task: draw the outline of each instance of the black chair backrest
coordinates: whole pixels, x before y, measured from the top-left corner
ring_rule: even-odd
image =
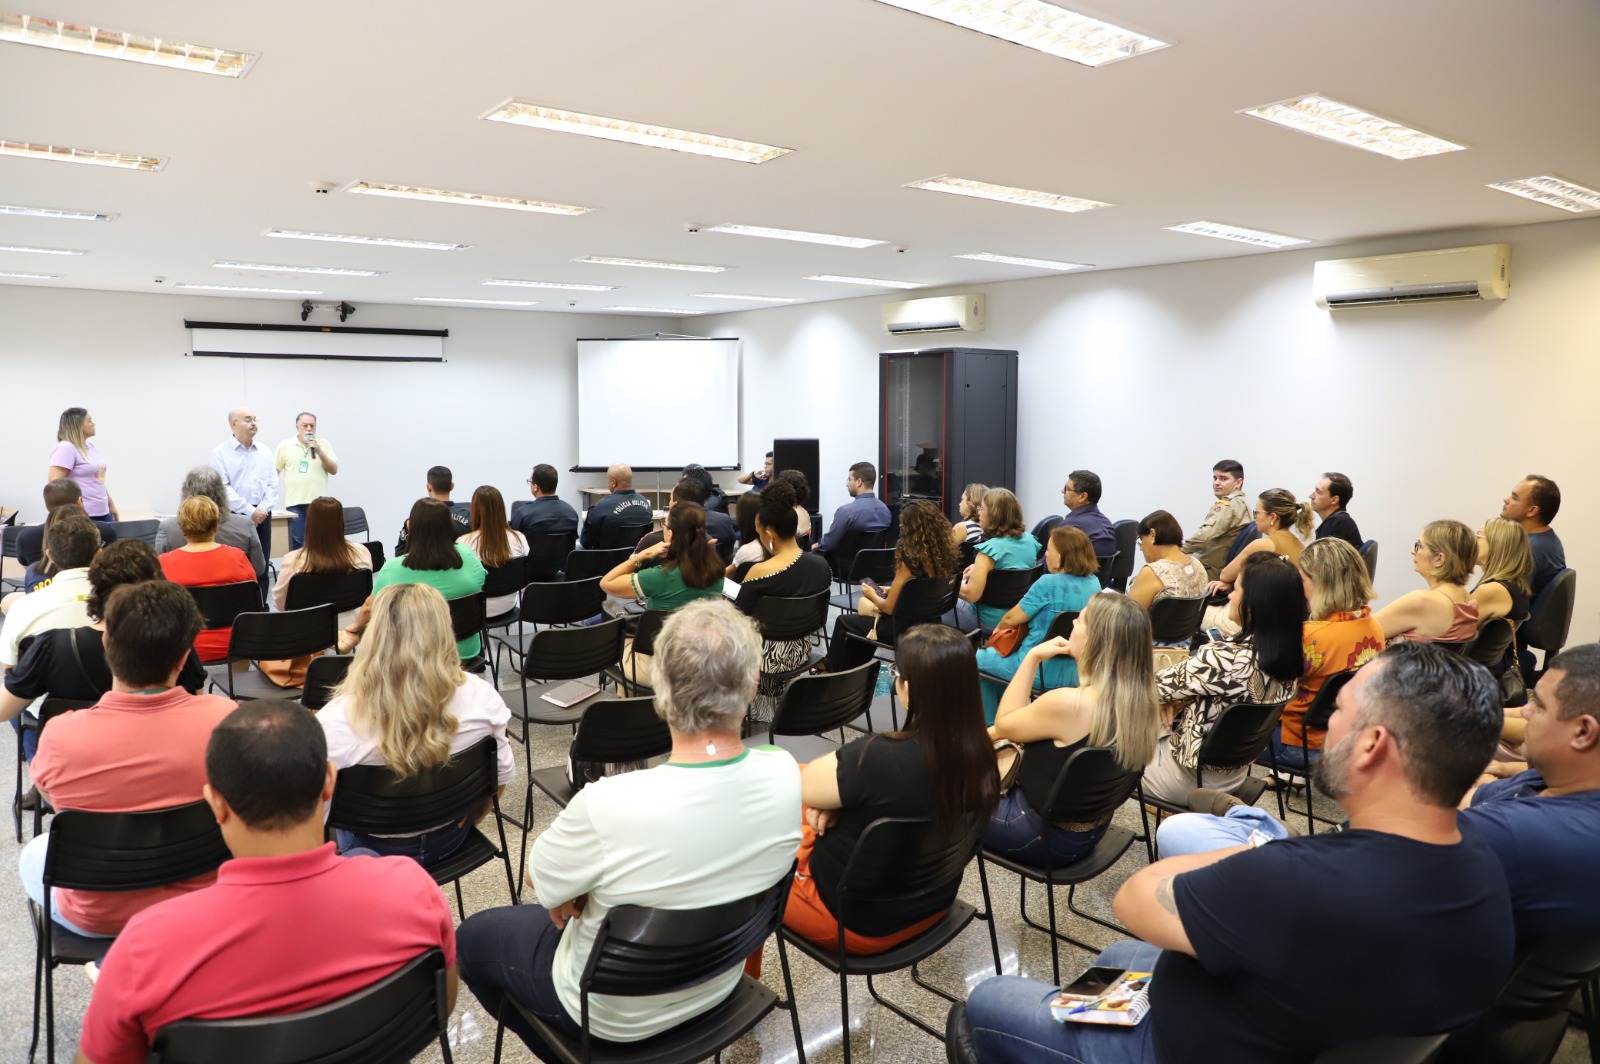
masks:
[[[520,614],[523,621],[535,624],[570,624],[579,622],[599,614],[606,597],[600,586],[600,576],[594,576],[586,579],[541,583],[531,583],[523,588],[520,604]]]
[[[1035,566],[1027,569],[993,569],[986,575],[984,592],[978,601],[980,605],[1004,610],[1008,610],[1017,605],[1041,574],[1043,570]]]
[[[339,770],[328,818],[328,826],[368,834],[401,835],[417,833],[462,819],[478,810],[495,793],[498,783],[496,740],[492,736],[452,755],[447,762],[401,779],[387,766],[359,765]]]
[[[1116,560],[1111,573],[1110,586],[1120,592],[1125,592],[1134,567],[1139,536],[1138,531],[1139,522],[1129,519],[1115,521],[1113,525],[1117,552]]]
[[[670,615],[670,611],[647,609],[638,616],[632,634],[632,653],[650,655],[654,653],[654,643],[664,623]]]
[[[768,742],[776,735],[818,735],[843,726],[867,712],[873,700],[881,664],[875,659],[863,665],[839,672],[796,677],[783,691],[768,729]]]
[[[520,499],[512,502],[509,511],[509,516],[514,517],[521,510],[529,506],[533,505],[536,500],[528,499]]]
[[[631,555],[632,547],[626,546],[607,550],[592,550],[580,549],[571,551],[566,560],[564,568],[564,579],[568,581],[580,581],[585,579],[602,577]]]
[[[381,570],[386,560],[385,548],[380,541],[365,541],[364,545],[368,551],[372,561],[372,569],[375,573]]]
[[[486,569],[486,576],[482,591],[486,598],[494,598],[519,593],[529,582],[527,575],[527,559],[523,557],[514,557],[502,566]]]
[[[1153,636],[1155,643],[1186,644],[1199,628],[1205,612],[1206,597],[1202,595],[1194,598],[1163,598],[1152,604],[1149,613]]]
[[[307,669],[302,688],[301,705],[309,710],[317,710],[325,706],[332,696],[332,690],[343,682],[355,658],[348,656],[324,656],[313,657]]]
[[[596,546],[601,550],[628,548],[630,552],[642,537],[651,530],[653,518],[650,512],[642,508],[634,507],[620,514],[614,513],[605,520],[601,527]]]
[[[1101,587],[1105,588],[1110,584],[1112,573],[1117,564],[1120,554],[1114,553],[1108,556],[1098,557],[1099,564],[1097,574]]]
[[[951,884],[960,880],[969,861],[975,855],[979,838],[988,821],[987,810],[981,815],[970,815],[962,830],[947,832],[944,839],[937,838],[932,818],[880,818],[866,825],[846,862],[839,887],[840,924],[847,927],[850,902],[903,903],[909,909],[916,909],[925,899],[947,895]]]
[[[937,623],[947,613],[954,609],[958,593],[957,577],[945,578],[916,578],[909,580],[901,587],[894,613],[896,634],[902,634],[918,623]]]
[[[1198,751],[1198,764],[1202,766],[1232,767],[1251,764],[1263,753],[1282,712],[1284,701],[1269,703],[1235,703],[1224,708],[1203,740]]]
[[[1424,1064],[1446,1039],[1446,1034],[1421,1036],[1388,1036],[1354,1042],[1323,1051],[1314,1059],[1313,1064]]]
[[[230,636],[228,657],[230,661],[247,660],[281,660],[308,655],[314,655],[336,645],[338,612],[333,605],[324,604],[308,608],[277,613],[245,613],[235,618]]]
[[[669,754],[672,747],[671,733],[663,718],[656,714],[652,697],[593,701],[579,721],[570,750],[570,757],[576,761],[610,763],[640,761]]]
[[[866,547],[857,551],[853,556],[850,566],[846,571],[849,583],[858,584],[864,579],[869,578],[878,583],[886,589],[893,581],[896,569],[894,548]]]
[[[1600,971],[1600,934],[1552,934],[1534,941],[1522,951],[1511,977],[1489,1015],[1520,1021],[1539,1019],[1564,1010],[1580,985]]]
[[[1233,560],[1248,544],[1261,537],[1261,533],[1253,522],[1247,522],[1237,535],[1228,550],[1224,564]]]
[[[1563,648],[1568,637],[1575,599],[1576,571],[1569,568],[1563,570],[1542,589],[1531,606],[1529,618],[1523,628],[1529,646],[1541,649],[1552,656]]]
[[[373,575],[370,569],[356,569],[345,573],[297,573],[290,578],[285,601],[285,610],[294,610],[330,603],[339,612],[360,608],[372,593]]]
[[[753,614],[753,618],[764,639],[770,641],[786,641],[800,639],[820,630],[825,626],[830,605],[830,597],[828,589],[812,595],[796,597],[764,596],[758,600]]]
[[[1467,657],[1487,668],[1498,677],[1504,670],[1507,652],[1514,641],[1514,628],[1508,619],[1501,617],[1482,622],[1476,635],[1466,648]]]
[[[475,593],[447,600],[454,638],[459,642],[469,639],[482,632],[486,619],[486,600],[484,592],[480,591]]]
[[[871,549],[882,549],[885,545],[886,531],[880,530],[874,531],[850,530],[843,534],[837,547],[832,550],[830,560],[833,565],[836,578],[856,582],[852,577],[854,562],[858,552]]]
[[[221,1020],[180,1020],[161,1027],[153,1037],[149,1064],[300,1064],[332,1064],[351,1061],[411,1061],[444,1032],[448,1021],[445,960],[438,948],[428,950],[379,981],[332,1003],[295,1013]]]
[[[1079,611],[1062,611],[1053,618],[1044,638],[1046,640],[1053,639],[1057,637],[1070,638],[1072,630],[1079,615]]]
[[[1358,552],[1365,564],[1370,581],[1375,580],[1379,554],[1379,546],[1378,541],[1370,539],[1363,543]]]
[[[1031,534],[1039,543],[1042,549],[1046,546],[1053,530],[1065,522],[1064,515],[1053,515],[1040,520],[1034,527]]]
[[[158,519],[143,519],[139,520],[115,521],[110,524],[118,539],[137,539],[154,546],[160,523]]]
[[[1046,819],[1056,822],[1096,822],[1110,817],[1132,795],[1141,778],[1142,767],[1130,770],[1119,765],[1112,750],[1107,747],[1085,747],[1075,751],[1067,758],[1051,788],[1044,815]]]
[[[1325,678],[1312,701],[1306,708],[1303,719],[1303,728],[1325,731],[1332,714],[1336,707],[1336,701],[1341,688],[1353,678],[1355,670],[1347,670]]]
[[[549,581],[557,579],[568,556],[574,549],[577,539],[576,531],[557,533],[534,533],[526,536],[529,551],[526,562],[529,580]]]
[[[343,510],[344,520],[344,535],[348,537],[358,535],[367,536],[370,531],[364,508],[356,506],[345,506]]]
[[[111,813],[61,810],[51,823],[43,877],[44,886],[106,892],[141,890],[182,882],[213,871],[231,857],[208,803],[199,801],[177,807],[139,812]]]
[[[263,606],[259,582],[253,581],[243,581],[230,584],[188,588],[200,611],[205,627],[210,629],[231,627],[240,615],[262,612]]]
[[[534,634],[527,647],[521,672],[523,679],[562,680],[586,677],[620,664],[622,655],[623,627],[621,619],[613,619],[587,627],[541,629]]]
[[[16,526],[8,525],[0,529],[0,557],[11,558],[17,557],[17,540],[20,534],[21,528]]]

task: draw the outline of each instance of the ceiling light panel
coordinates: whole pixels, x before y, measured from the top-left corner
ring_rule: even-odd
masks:
[[[1303,238],[1203,220],[1165,227],[1169,230],[1245,243],[1270,248],[1281,248],[1310,242]]]
[[[1300,132],[1401,160],[1405,160],[1463,150],[1467,146],[1442,139],[1352,106],[1318,95],[1302,97],[1238,111],[1239,114],[1264,120]]]
[[[1023,266],[1049,270],[1063,271],[1093,268],[1088,264],[1028,257],[1004,255],[986,252],[955,254],[955,258]]]
[[[4,215],[45,218],[59,220],[102,221],[111,221],[117,216],[113,213],[101,213],[55,208],[44,208],[7,204],[0,204],[0,215]]]
[[[159,158],[120,153],[106,152],[0,139],[0,155],[27,158],[47,161],[68,162],[152,172],[161,170],[166,160]]]
[[[537,305],[537,301],[503,300],[445,297],[413,297],[413,301],[431,302],[438,303],[528,307]]]
[[[593,264],[711,273],[724,272],[729,268],[723,266],[680,263],[652,260],[598,256],[586,256],[572,260],[575,262]]]
[[[1109,203],[1079,197],[1001,185],[946,175],[909,183],[905,187],[940,192],[1071,213],[1113,206]]]
[[[538,128],[755,164],[759,164],[789,153],[792,149],[684,130],[551,108],[511,99],[484,116],[486,120],[517,124]]]
[[[1542,175],[1512,181],[1492,183],[1487,187],[1505,192],[1574,213],[1600,210],[1600,191],[1570,182],[1554,175]]]
[[[874,287],[884,287],[900,289],[912,289],[925,287],[924,283],[895,280],[878,279],[841,275],[824,274],[807,276],[806,280]]]
[[[607,285],[537,281],[502,278],[496,278],[481,282],[485,285],[492,286],[519,287],[579,291],[613,291],[617,286]]]
[[[425,201],[473,205],[504,209],[572,216],[585,214],[593,208],[580,206],[501,196],[398,185],[357,182],[346,190],[347,192]]]
[[[690,316],[705,313],[704,309],[688,309],[658,308],[634,306],[611,306],[603,309],[610,311],[653,314],[677,316]]]
[[[0,252],[10,252],[43,254],[67,256],[81,256],[85,253],[81,250],[49,248],[13,245],[0,245]]]
[[[730,223],[707,227],[700,231],[776,239],[853,248],[862,248],[886,243],[882,240],[776,228],[735,224]]]
[[[243,293],[306,296],[313,296],[325,294],[322,290],[302,290],[261,287],[217,285],[207,284],[188,284],[184,283],[173,286],[178,289]]]
[[[1166,47],[1169,43],[1039,0],[879,0],[879,2],[1091,67]]]
[[[282,265],[219,260],[213,262],[213,268],[261,272],[297,273],[354,277],[367,277],[380,276],[384,271],[365,270],[348,268]]]
[[[449,251],[466,249],[470,245],[395,238],[275,229],[269,229],[263,234],[268,237],[408,248]]]
[[[721,293],[693,293],[691,297],[698,298],[744,301],[778,304],[787,304],[804,302],[804,299],[797,297],[783,297],[743,294]]]
[[[4,271],[0,273],[0,278],[13,279],[42,280],[47,280],[60,279],[60,275],[20,272],[14,272]]]
[[[258,57],[254,54],[98,27],[73,24],[51,19],[9,12],[0,12],[0,42],[12,42],[89,55],[105,57],[236,78],[244,76]]]

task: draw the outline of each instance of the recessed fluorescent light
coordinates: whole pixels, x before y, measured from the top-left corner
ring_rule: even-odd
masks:
[[[878,0],[886,4],[1092,67],[1168,46],[1165,42],[1038,0]]]
[[[444,297],[413,297],[413,301],[459,304],[469,304],[499,306],[515,306],[524,307],[537,305],[537,301],[499,300]]]
[[[1600,191],[1573,183],[1553,175],[1543,175],[1512,181],[1491,183],[1488,187],[1575,213],[1600,209]]]
[[[698,272],[724,272],[728,267],[710,265],[678,263],[652,260],[598,256],[585,256],[572,261],[583,263]]]
[[[808,280],[876,287],[885,287],[901,289],[911,289],[924,287],[923,283],[826,274],[824,275],[811,275],[804,279]]]
[[[746,301],[783,304],[804,302],[803,298],[793,297],[782,297],[744,294],[720,293],[693,293],[692,297],[699,298]]]
[[[1305,239],[1287,235],[1235,226],[1211,221],[1197,221],[1165,227],[1169,230],[1275,248],[1280,248],[1310,242]]]
[[[486,120],[520,124],[533,127],[756,164],[790,153],[792,149],[722,137],[714,135],[551,108],[515,100],[510,100],[484,116]]]
[[[697,315],[706,312],[702,309],[688,309],[658,308],[634,306],[611,306],[603,309],[611,311],[641,313],[680,316]]]
[[[905,187],[955,194],[1026,206],[1069,212],[1076,212],[1112,206],[1108,203],[1078,197],[1001,185],[945,175],[909,183]]]
[[[71,162],[153,172],[159,171],[165,165],[165,160],[160,158],[73,148],[0,139],[0,155],[20,157],[49,161]]]
[[[85,253],[80,250],[47,248],[11,245],[0,245],[0,252],[12,252],[75,256],[80,256]]]
[[[217,260],[213,262],[213,268],[265,272],[298,273],[340,276],[365,277],[379,276],[385,271],[309,266],[299,266],[253,263]]]
[[[494,278],[481,283],[492,286],[521,287],[581,291],[613,291],[617,286],[606,285],[535,281],[501,278]]]
[[[242,77],[258,57],[254,54],[95,27],[79,25],[23,14],[0,12],[0,40],[54,49],[231,77]]]
[[[582,215],[592,209],[587,207],[493,195],[396,185],[356,182],[346,192],[438,202],[454,203],[569,216]]]
[[[42,280],[60,279],[60,275],[19,272],[0,272],[0,278],[17,279]]]
[[[1318,95],[1302,97],[1238,111],[1242,115],[1257,118],[1301,132],[1402,160],[1465,150],[1466,146],[1445,140],[1349,105]]]
[[[821,233],[736,224],[722,224],[704,228],[702,232],[711,232],[788,240],[794,241],[855,248],[861,248],[886,243],[882,240],[852,237]]]
[[[952,256],[957,258],[1032,267],[1043,269],[1064,271],[1069,270],[1093,268],[1087,264],[1036,258],[1003,255],[985,252],[960,254]]]
[[[460,250],[470,246],[461,244],[381,237],[274,229],[268,229],[264,235],[269,237],[308,240],[448,251]]]
[[[0,204],[0,215],[7,215],[48,218],[59,220],[112,221],[117,215],[111,213],[101,213],[52,208],[40,208],[6,204]]]
[[[178,284],[173,287],[180,289],[246,293],[287,295],[308,296],[324,295],[323,290],[302,290],[256,287],[201,284]]]

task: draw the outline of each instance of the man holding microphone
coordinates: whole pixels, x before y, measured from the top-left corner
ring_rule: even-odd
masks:
[[[278,444],[275,454],[275,464],[285,507],[295,515],[290,526],[290,550],[303,547],[306,515],[310,502],[328,494],[328,476],[338,474],[338,461],[329,442],[316,436],[317,417],[312,412],[301,412],[296,418],[295,435]]]

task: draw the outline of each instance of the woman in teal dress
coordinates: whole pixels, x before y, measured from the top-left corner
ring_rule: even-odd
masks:
[[[976,558],[965,577],[960,592],[960,598],[968,607],[957,607],[962,628],[970,628],[975,611],[976,625],[987,633],[997,625],[1006,612],[1003,608],[977,604],[985,591],[988,574],[995,570],[1024,570],[1033,568],[1038,561],[1039,543],[1027,531],[1020,504],[1012,492],[1003,488],[991,488],[984,495],[978,509],[978,519],[986,538],[976,546]]]

